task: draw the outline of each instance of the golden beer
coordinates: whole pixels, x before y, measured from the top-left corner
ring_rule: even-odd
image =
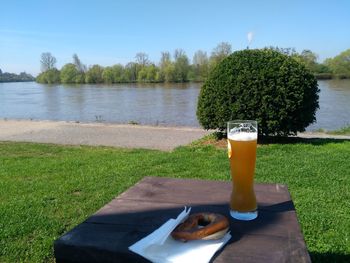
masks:
[[[254,176],[256,159],[257,139],[257,126],[255,120],[250,122],[255,122],[255,126],[248,125],[244,123],[241,127],[238,124],[232,128],[233,124],[228,129],[228,152],[230,163],[232,182],[232,192],[230,202],[231,215],[236,219],[245,220],[251,220],[257,218],[257,204],[254,189]]]

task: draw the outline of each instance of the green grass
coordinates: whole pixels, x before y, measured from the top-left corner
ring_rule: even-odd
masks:
[[[0,144],[0,262],[53,262],[53,241],[62,234],[81,222],[114,197],[134,184],[145,176],[159,176],[189,178],[198,178],[218,180],[229,180],[229,169],[226,151],[209,146],[201,146],[181,147],[172,152],[164,152],[148,150],[133,150],[102,147],[81,147],[5,142]],[[284,144],[269,144],[258,147],[256,174],[256,181],[288,184],[308,248],[314,261],[333,262],[350,261],[350,141],[322,140],[310,140],[298,143]]]

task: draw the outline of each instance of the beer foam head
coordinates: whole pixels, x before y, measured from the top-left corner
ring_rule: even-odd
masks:
[[[257,133],[255,132],[229,132],[228,137],[228,139],[238,141],[246,141],[257,140]]]

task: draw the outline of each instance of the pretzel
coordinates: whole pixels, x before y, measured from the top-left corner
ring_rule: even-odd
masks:
[[[183,223],[179,224],[171,234],[174,239],[183,241],[203,239],[218,239],[225,235],[229,228],[229,223],[228,219],[224,216],[220,214],[210,213],[204,212],[202,213],[198,213],[190,215]]]

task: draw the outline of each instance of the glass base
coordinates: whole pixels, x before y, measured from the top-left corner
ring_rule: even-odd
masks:
[[[238,220],[248,221],[256,219],[258,215],[258,211],[257,210],[249,212],[240,212],[232,210],[230,210],[230,216]]]

